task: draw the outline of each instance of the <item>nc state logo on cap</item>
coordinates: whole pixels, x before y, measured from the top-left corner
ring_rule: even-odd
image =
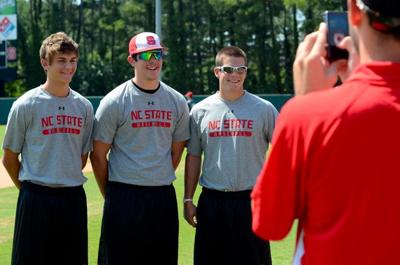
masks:
[[[143,52],[145,51],[154,50],[164,49],[165,48],[161,46],[159,37],[154,33],[148,32],[144,32],[138,34],[131,38],[128,50],[131,55]]]
[[[147,39],[147,44],[151,45],[155,45],[156,43],[156,42],[153,36],[148,36]]]

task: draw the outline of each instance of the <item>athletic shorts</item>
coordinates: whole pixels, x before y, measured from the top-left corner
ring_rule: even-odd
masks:
[[[194,265],[219,265],[223,264],[236,265],[272,265],[269,242],[259,238],[252,232],[252,220],[250,190],[235,192],[224,192],[203,188],[202,192],[199,199],[197,210],[197,222],[195,239],[194,260]]]
[[[24,181],[21,189],[19,193],[16,216],[12,256],[12,265],[28,265],[32,264],[49,265],[72,265],[83,265],[88,264],[87,229],[87,211],[86,196],[82,186],[75,187],[53,188],[43,186]]]
[[[178,258],[178,217],[176,196],[174,187],[172,185],[166,186],[138,186],[114,182],[107,183],[100,243],[98,264],[111,265],[131,264],[146,265],[158,264],[167,265],[176,265]]]

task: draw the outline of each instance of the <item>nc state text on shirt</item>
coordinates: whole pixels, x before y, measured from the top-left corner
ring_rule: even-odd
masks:
[[[134,110],[136,111],[131,111],[131,119],[134,120],[140,120],[145,119],[147,120],[151,119],[164,120],[171,120],[172,118],[172,111],[160,110]]]
[[[254,121],[253,120],[237,119],[226,119],[222,121],[223,129],[252,129]],[[221,120],[212,120],[214,121],[209,121],[208,126],[209,129],[212,130],[217,130],[221,129]]]
[[[67,115],[58,115],[54,116],[49,116],[42,118],[41,119],[41,124],[43,128],[46,127],[58,125],[64,125],[78,127],[82,127],[83,125],[83,119],[84,118],[75,116]]]

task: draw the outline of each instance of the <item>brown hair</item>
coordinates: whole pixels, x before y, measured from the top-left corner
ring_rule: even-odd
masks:
[[[222,48],[217,54],[215,60],[215,65],[217,66],[221,66],[223,65],[222,58],[225,54],[225,56],[238,57],[244,58],[245,62],[245,65],[247,65],[247,56],[245,52],[240,48],[235,46],[229,46]]]
[[[49,60],[50,64],[51,62],[53,57],[58,53],[75,53],[77,57],[79,57],[79,53],[78,49],[79,45],[70,37],[65,33],[63,32],[58,32],[53,34],[52,34],[45,39],[42,43],[39,53],[41,59],[44,59]]]

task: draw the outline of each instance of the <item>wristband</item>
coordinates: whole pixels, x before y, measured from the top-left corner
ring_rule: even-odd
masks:
[[[192,202],[193,202],[193,199],[189,198],[184,198],[183,201],[183,203]]]

